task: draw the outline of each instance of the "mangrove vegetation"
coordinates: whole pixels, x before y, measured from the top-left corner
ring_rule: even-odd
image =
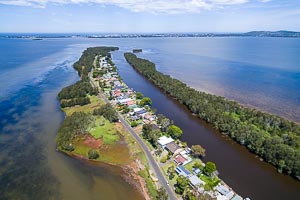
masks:
[[[190,87],[184,83],[168,75],[162,74],[156,70],[155,64],[145,59],[139,58],[134,53],[125,53],[124,55],[128,63],[135,69],[167,94],[177,99],[180,103],[185,105],[190,111],[201,119],[209,123],[222,133],[228,135],[239,143],[258,155],[268,162],[276,166],[279,172],[284,172],[296,178],[300,179],[300,125],[281,117],[277,116],[254,109],[248,108],[241,105],[234,101],[229,100],[223,97],[214,95],[199,91]]]

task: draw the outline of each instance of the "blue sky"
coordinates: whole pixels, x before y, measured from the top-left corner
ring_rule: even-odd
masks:
[[[127,33],[173,32],[244,32],[254,30],[289,30],[300,31],[300,0],[0,0],[0,32],[88,32]]]

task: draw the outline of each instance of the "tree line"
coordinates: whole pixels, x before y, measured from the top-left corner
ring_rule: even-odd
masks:
[[[245,146],[251,151],[262,157],[263,159],[277,167],[279,172],[284,172],[300,179],[300,125],[278,116],[242,106],[236,102],[222,97],[195,90],[184,83],[167,75],[161,73],[156,70],[155,64],[145,59],[139,58],[132,53],[124,53],[125,58],[130,65],[150,81],[183,104],[193,113],[203,120],[213,125],[218,130],[224,134],[226,134],[241,144]]]
[[[74,139],[76,135],[86,134],[87,132],[88,127],[92,125],[95,121],[95,120],[92,114],[88,113],[78,112],[74,112],[71,116],[67,116],[61,125],[57,134],[56,139],[57,148],[60,150],[67,151],[72,151],[74,150],[74,146],[72,144],[72,139]]]
[[[79,60],[78,61],[74,63],[74,68],[78,71],[78,75],[80,76],[82,80],[87,81],[88,81],[88,74],[91,70],[93,68],[93,64],[95,56],[100,55],[110,58],[111,58],[110,51],[114,51],[120,49],[117,47],[90,47],[92,48],[87,48],[83,53]]]
[[[59,92],[58,97],[60,104],[62,108],[69,107],[77,105],[86,105],[90,103],[90,100],[87,95],[95,95],[97,94],[97,90],[91,86],[90,82],[89,81],[88,74],[92,69],[95,56],[100,55],[110,57],[110,53],[109,52],[114,50],[118,50],[118,48],[116,47],[93,47],[91,48],[87,48],[83,53],[79,60],[75,63],[74,64],[74,68],[78,73],[81,78],[81,80],[70,86],[64,88]]]
[[[98,55],[106,56],[110,57],[110,51],[119,49],[116,47],[94,47],[88,49],[84,51],[80,59],[74,64],[74,68],[79,72],[77,73],[81,76],[81,80],[70,86],[64,88],[58,93],[58,98],[62,107],[68,107],[76,105],[85,105],[90,103],[90,98],[86,95],[96,95],[97,91],[91,85],[89,81],[88,74],[92,69],[95,56]],[[87,128],[95,123],[95,117],[91,113],[75,112],[71,116],[67,116],[61,126],[59,130],[56,138],[57,148],[64,151],[73,151],[74,147],[71,142],[74,137],[79,134],[83,134],[87,133]],[[103,116],[110,121],[115,120],[115,115],[107,105],[103,109],[101,106]],[[92,157],[95,156],[91,152]]]

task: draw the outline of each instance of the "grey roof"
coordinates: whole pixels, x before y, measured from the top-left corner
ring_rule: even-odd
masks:
[[[243,200],[243,198],[241,196],[237,195],[236,195],[230,200]]]
[[[228,188],[223,185],[219,185],[221,186],[216,187],[216,190],[223,195],[225,195],[229,193],[230,191]]]
[[[174,141],[173,142],[166,144],[166,147],[170,152],[175,153],[176,150],[180,148]]]
[[[190,182],[193,186],[197,186],[201,184],[203,184],[204,186],[205,182],[200,179],[195,175],[194,175],[189,178]]]

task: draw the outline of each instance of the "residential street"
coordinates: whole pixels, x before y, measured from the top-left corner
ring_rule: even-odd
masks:
[[[163,174],[160,168],[155,160],[152,155],[146,144],[144,142],[138,135],[134,130],[124,119],[121,115],[121,114],[118,113],[118,117],[120,121],[124,126],[132,135],[140,145],[145,153],[149,162],[150,166],[154,172],[160,183],[166,190],[170,200],[175,200],[177,199],[175,194],[168,183]],[[108,99],[99,91],[99,95],[97,96],[101,99],[105,99],[103,100],[107,103],[110,103]],[[91,77],[92,72],[93,74],[93,69],[89,74],[90,82],[94,88],[95,87],[98,88],[92,80]]]

